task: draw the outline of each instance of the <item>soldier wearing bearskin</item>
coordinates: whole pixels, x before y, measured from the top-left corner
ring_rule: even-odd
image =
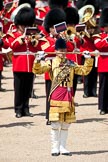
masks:
[[[79,22],[79,17],[78,10],[76,8],[72,7],[68,7],[64,10],[66,14],[66,19],[67,29],[66,38],[67,50],[68,52],[72,52],[78,50],[79,50],[80,44],[81,46],[81,41],[80,37],[76,35],[75,24],[76,26]],[[67,58],[79,64],[81,64],[80,61],[81,56],[76,54],[67,54],[67,56],[66,54]],[[73,85],[74,95],[75,95],[76,90],[77,86],[77,83],[78,75],[75,74],[74,77]],[[76,102],[76,106],[78,105]],[[70,31],[70,35],[69,33]]]
[[[86,50],[90,52],[94,52],[94,53],[96,52],[96,48],[94,44],[94,42],[92,37],[96,32],[100,32],[98,30],[98,25],[96,24],[95,11],[95,7],[94,9],[93,5],[84,5],[86,6],[82,7],[79,13],[81,14],[81,10],[83,10],[86,12],[83,12],[82,16],[80,15],[81,19],[80,17],[80,23],[85,24],[85,30],[83,34],[83,41],[81,46],[80,47],[80,51],[82,52]],[[97,74],[98,76],[97,71],[97,62],[98,58],[92,55],[92,57],[94,60],[94,64],[92,70],[88,75],[83,77],[84,87],[84,92],[83,96],[84,98],[91,97],[97,97]],[[84,58],[82,55],[82,63],[84,62]],[[89,11],[91,8],[91,14]],[[88,12],[87,10],[88,8]]]
[[[100,55],[98,59],[98,65],[99,81],[99,95],[98,100],[99,104],[98,106],[100,107],[98,107],[100,111],[100,114],[103,115],[107,113],[108,113],[108,97],[107,93],[108,83],[108,7],[103,9],[101,14],[99,24],[101,29],[102,28],[103,30],[104,31],[99,34],[97,34],[93,36],[94,40],[95,47],[100,51]]]
[[[3,66],[4,62],[3,61],[3,55],[1,47],[2,47],[3,43],[1,39],[0,40],[0,91],[4,92],[6,90],[2,88],[1,85],[2,76]],[[0,15],[1,19],[0,20],[0,39],[2,36],[3,29],[2,16],[3,2],[3,0],[1,0],[0,3],[0,13],[1,11]]]
[[[29,112],[29,98],[31,94],[32,87],[34,75],[33,76],[32,69],[33,63],[37,49],[36,50],[36,45],[37,44],[33,45],[30,38],[24,34],[25,32],[25,28],[29,26],[31,27],[33,24],[35,20],[35,13],[33,9],[26,3],[21,7],[17,8],[17,12],[14,18],[15,28],[4,37],[3,38],[4,46],[6,47],[7,46],[11,48],[13,52],[12,61],[13,68],[14,82],[14,107],[17,119],[23,116],[28,116],[32,117],[34,115]]]

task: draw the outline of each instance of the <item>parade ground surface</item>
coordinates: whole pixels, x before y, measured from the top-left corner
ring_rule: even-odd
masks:
[[[34,117],[28,117],[16,118],[13,107],[14,100],[13,81],[13,76],[11,66],[4,68],[3,75],[6,79],[2,79],[2,88],[6,88],[6,92],[0,92],[0,162],[108,162],[108,115],[100,115],[98,108],[98,98],[91,97],[89,98],[82,98],[83,92],[83,84],[78,84],[77,90],[75,98],[75,102],[78,102],[79,106],[76,108],[76,112],[77,122],[72,124],[69,130],[68,138],[67,143],[67,148],[73,153],[72,156],[67,156],[61,155],[57,157],[51,157],[51,151],[50,134],[51,126],[46,126],[45,111],[45,90],[44,77],[43,75],[39,76],[39,75],[35,78],[34,85],[35,93],[38,97],[38,99],[30,99],[30,112],[34,113]]]

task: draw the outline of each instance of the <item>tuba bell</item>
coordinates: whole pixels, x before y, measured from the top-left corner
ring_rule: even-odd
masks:
[[[94,15],[95,9],[93,5],[87,5],[85,6],[78,10],[80,11],[78,11],[79,17],[79,24],[83,24],[87,25],[87,29],[88,28],[92,26],[95,27],[96,25],[96,18],[95,20]]]

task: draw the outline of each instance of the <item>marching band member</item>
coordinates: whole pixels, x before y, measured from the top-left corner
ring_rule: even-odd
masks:
[[[76,31],[75,26],[76,25],[79,23],[79,17],[78,10],[76,8],[72,7],[68,7],[65,9],[66,17],[67,32],[66,36],[67,52],[73,52],[77,50],[78,52],[79,50],[79,48],[81,44],[81,40],[79,36],[76,35]],[[80,61],[80,57],[82,56],[75,54],[67,54],[67,56],[66,54],[67,58],[73,61],[79,63],[77,64],[81,64]],[[76,90],[77,86],[77,82],[78,76],[76,73],[74,76],[73,85],[74,97],[75,95]],[[78,103],[74,103],[76,104],[77,107],[78,105]]]
[[[38,0],[37,2],[36,0],[36,5],[35,9],[36,15],[37,18],[44,19],[46,15],[50,9],[48,5],[48,0]]]
[[[45,30],[43,24],[46,14],[48,13],[50,9],[48,4],[48,0],[38,0],[37,2],[36,0],[35,12],[37,20],[35,21],[37,21],[36,24],[38,29],[43,35],[47,35],[48,34]]]
[[[2,92],[6,90],[2,88],[1,85],[2,74],[3,68],[3,56],[1,46],[2,48],[3,43],[1,39],[0,40],[0,91],[2,91]],[[2,33],[3,27],[2,21],[0,21],[0,39],[2,37]],[[0,12],[3,8],[3,0],[1,0],[0,3]],[[2,16],[1,14],[0,16]]]
[[[29,26],[32,26],[35,20],[35,15],[34,10],[25,3],[25,7],[23,4],[23,7],[18,10],[15,16],[14,22],[16,27],[16,29],[15,29],[6,35],[6,40],[8,41],[7,43],[9,46],[13,51],[12,62],[13,66],[14,84],[14,107],[17,119],[23,116],[28,116],[32,117],[34,115],[29,112],[29,98],[31,93],[33,80],[34,74],[32,73],[32,69],[34,58],[35,58],[36,46],[33,46],[30,39],[24,34],[25,32],[25,28]],[[5,40],[4,43],[5,44],[6,44]]]
[[[99,34],[93,36],[94,40],[95,47],[99,50],[101,55],[99,56],[98,61],[98,65],[99,81],[99,95],[98,99],[99,105],[100,114],[103,115],[107,113],[108,113],[108,97],[107,93],[108,85],[108,19],[107,21],[108,13],[108,7],[103,9],[101,14],[99,23],[101,28],[103,28],[103,32]]]
[[[3,18],[1,18],[3,26],[3,33],[6,34],[8,30],[9,29],[11,24],[13,23],[10,18],[12,13],[16,8],[18,5],[18,1],[12,1],[10,2],[4,2],[4,6],[1,12],[1,17]],[[8,6],[9,3],[13,3],[12,4]]]
[[[1,85],[2,83],[1,82],[2,78],[3,64],[4,64],[3,59],[3,55],[1,47],[2,47],[3,43],[0,39],[0,91],[3,92],[5,91],[4,87],[3,89]]]
[[[45,18],[44,23],[44,27],[46,31],[48,34],[46,36],[39,39],[39,42],[37,46],[37,49],[40,50],[47,52],[54,52],[55,50],[55,42],[57,38],[55,38],[59,35],[55,32],[54,27],[54,25],[62,22],[66,20],[66,17],[64,11],[60,10],[62,9],[56,8],[58,9],[53,9],[48,12]],[[48,101],[49,95],[51,84],[51,80],[49,75],[46,71],[45,76],[45,82],[46,98],[46,117],[47,121],[46,124],[48,125],[50,124],[49,119],[49,99]],[[55,56],[56,55],[50,54],[46,56],[46,59],[52,60]]]
[[[72,156],[71,152],[66,149],[66,144],[68,133],[68,129],[71,123],[76,121],[75,120],[75,111],[73,93],[73,80],[74,74],[85,75],[86,75],[91,71],[93,63],[93,61],[89,54],[85,54],[86,60],[84,66],[81,66],[71,61],[67,60],[65,55],[67,49],[65,40],[61,38],[57,39],[55,44],[56,56],[52,61],[52,64],[49,60],[44,63],[41,62],[42,54],[35,60],[33,67],[33,73],[36,74],[41,74],[47,71],[48,72],[52,75],[52,82],[49,99],[50,101],[50,110],[49,119],[51,122],[51,149],[51,155],[53,156],[57,156],[61,154],[63,155]]]
[[[96,48],[94,44],[93,38],[92,37],[98,28],[97,27],[95,16],[91,16],[94,14],[94,9],[93,11],[94,7],[91,5],[87,5],[83,7],[82,10],[83,10],[84,8],[86,13],[83,14],[80,23],[86,24],[85,25],[85,30],[83,36],[83,42],[81,46],[80,47],[80,52],[86,51],[86,50],[90,52],[94,52],[95,53],[97,49]],[[83,77],[84,91],[83,97],[85,98],[90,97],[97,97],[97,75],[98,77],[97,68],[97,57],[96,57],[92,55],[92,57],[94,60],[94,62],[93,67],[91,71],[88,75]],[[89,11],[90,7],[92,11],[91,14],[88,12],[86,12],[87,8]],[[82,63],[83,63],[85,59],[82,55]]]
[[[10,18],[12,22],[14,22],[14,18],[17,12],[17,7],[19,11],[19,8],[21,7],[22,9],[23,5],[25,6],[25,4],[28,4],[28,6],[29,6],[34,9],[35,8],[35,4],[36,4],[35,0],[19,0],[17,1],[17,4],[15,9],[12,8],[13,12],[11,13]],[[19,7],[19,6],[21,6]]]

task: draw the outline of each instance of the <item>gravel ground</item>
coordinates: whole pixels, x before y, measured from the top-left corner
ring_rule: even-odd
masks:
[[[6,77],[2,81],[2,88],[6,88],[7,92],[0,92],[0,162],[73,162],[108,162],[108,114],[103,116],[99,115],[98,106],[98,99],[93,97],[87,98],[86,99],[82,97],[83,93],[83,85],[78,83],[78,86],[75,98],[75,102],[78,102],[79,106],[76,108],[76,112],[77,122],[72,124],[69,130],[67,145],[68,149],[74,154],[70,157],[61,155],[57,157],[52,157],[50,151],[51,146],[50,143],[50,126],[46,126],[45,113],[45,90],[44,79],[43,75],[36,77],[34,84],[35,93],[38,97],[38,99],[30,99],[30,111],[36,115],[32,118],[28,117],[24,117],[19,119],[15,117],[13,106],[13,77],[11,69],[11,65],[10,67],[5,67],[2,75]]]

